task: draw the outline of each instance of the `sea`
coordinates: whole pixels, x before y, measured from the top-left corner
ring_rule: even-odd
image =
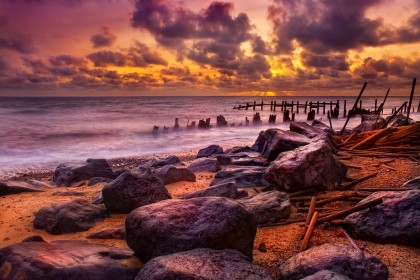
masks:
[[[59,163],[80,161],[89,158],[111,158],[150,156],[179,152],[184,150],[202,148],[212,144],[227,146],[252,145],[261,131],[272,127],[284,129],[288,129],[290,123],[283,123],[280,108],[272,113],[268,107],[244,110],[232,109],[240,104],[276,101],[280,105],[282,101],[293,102],[335,102],[340,101],[340,117],[332,120],[333,129],[340,130],[344,123],[343,110],[344,100],[347,100],[347,111],[352,107],[356,97],[324,97],[320,96],[304,97],[242,97],[0,97],[0,178],[12,176],[32,171],[51,170]],[[388,97],[384,110],[385,115],[391,114],[391,110],[409,99],[407,97]],[[211,129],[187,129],[187,124],[211,117]],[[384,97],[362,97],[363,108],[374,109],[375,99],[379,105]],[[245,118],[251,120],[255,112],[260,112],[262,124],[245,126]],[[415,97],[413,104],[415,112],[410,115],[414,120],[420,120],[420,115],[417,111],[420,97]],[[216,127],[216,118],[222,114],[228,123],[228,127]],[[351,128],[360,124],[360,117],[350,118],[347,127]],[[296,115],[295,121],[306,121],[307,116],[300,108],[300,113]],[[321,110],[315,117],[328,124],[327,116]],[[276,124],[268,124],[269,114],[277,114]],[[179,128],[175,129],[175,118],[178,118]],[[154,126],[160,127],[157,131],[153,131]]]

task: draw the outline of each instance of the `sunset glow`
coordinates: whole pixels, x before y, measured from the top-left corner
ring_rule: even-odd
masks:
[[[354,95],[366,80],[370,85],[367,95],[384,94],[387,88],[394,88],[393,95],[406,93],[420,66],[420,1],[374,0],[306,0],[292,1],[280,0],[215,2],[211,1],[133,0],[62,0],[58,1],[40,0],[6,0],[0,2],[0,95],[54,95],[234,95],[317,95]]]

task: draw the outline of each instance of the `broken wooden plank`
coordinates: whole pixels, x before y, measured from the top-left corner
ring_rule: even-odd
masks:
[[[318,220],[319,214],[319,212],[315,211],[312,217],[311,221],[307,230],[301,246],[300,251],[303,251],[307,249],[308,248],[310,239],[312,235],[314,229]]]
[[[388,128],[382,129],[377,131],[376,133],[365,139],[360,142],[352,147],[350,148],[356,150],[361,150],[366,149],[372,146],[376,143],[376,141],[385,136],[389,134],[395,130],[394,128],[390,127]]]

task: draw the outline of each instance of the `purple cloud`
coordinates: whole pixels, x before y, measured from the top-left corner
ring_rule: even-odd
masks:
[[[106,47],[110,46],[116,41],[117,37],[113,34],[112,35],[111,28],[108,26],[102,26],[100,31],[99,33],[92,36],[90,40],[93,43],[93,47],[96,48]]]

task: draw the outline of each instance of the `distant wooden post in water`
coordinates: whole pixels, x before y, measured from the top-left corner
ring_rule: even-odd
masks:
[[[285,110],[283,113],[283,122],[288,122],[290,121],[289,110]]]
[[[177,129],[179,128],[179,125],[178,118],[175,118],[175,124],[174,128]]]
[[[315,118],[315,110],[311,110],[308,114],[307,119],[308,121],[316,119]]]
[[[276,115],[274,114],[270,114],[269,119],[269,124],[274,124],[276,121]]]

